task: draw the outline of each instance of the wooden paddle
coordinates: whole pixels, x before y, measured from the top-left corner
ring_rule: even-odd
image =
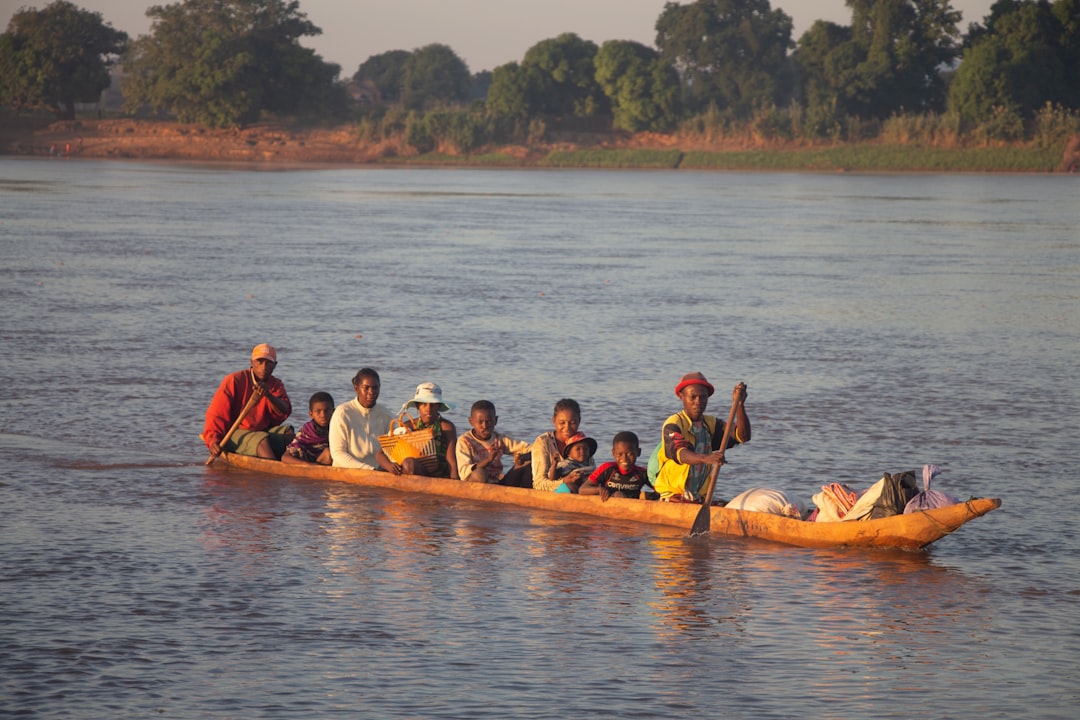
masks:
[[[243,407],[239,415],[235,421],[218,443],[224,452],[224,446],[238,428],[240,424],[251,411],[260,398],[258,394],[253,393]],[[211,465],[219,455],[212,454],[204,464]]]
[[[711,528],[711,500],[720,467],[720,463],[713,465],[702,491],[702,506],[697,515],[690,532],[692,536],[708,533]],[[733,401],[725,427],[720,447],[726,452],[735,417],[740,401],[737,396]]]

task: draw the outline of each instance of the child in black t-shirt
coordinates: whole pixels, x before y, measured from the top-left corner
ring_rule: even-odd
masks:
[[[632,432],[625,431],[614,435],[612,447],[612,456],[614,460],[600,465],[580,487],[579,494],[586,495],[599,494],[604,502],[610,497],[639,498],[643,487],[647,484],[647,470],[635,464],[641,453],[638,437]]]

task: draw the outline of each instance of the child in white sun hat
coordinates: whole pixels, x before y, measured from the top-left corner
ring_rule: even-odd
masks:
[[[431,460],[407,458],[402,462],[402,469],[407,474],[458,479],[458,471],[455,450],[457,442],[456,425],[441,416],[441,412],[452,410],[454,406],[443,399],[441,387],[431,382],[425,382],[417,386],[414,396],[402,406],[402,412],[415,407],[419,414],[419,418],[406,420],[404,424],[409,431],[431,429],[436,449],[435,458]]]

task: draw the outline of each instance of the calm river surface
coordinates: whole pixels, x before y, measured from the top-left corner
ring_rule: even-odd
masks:
[[[0,716],[52,718],[790,718],[1074,718],[1080,699],[1080,548],[1076,510],[1080,460],[1080,185],[1074,177],[352,169],[258,170],[244,167],[0,158]],[[441,383],[461,429],[474,399],[494,400],[503,432],[529,440],[548,427],[555,400],[576,397],[604,461],[614,432],[633,429],[651,449],[681,373],[700,369],[719,387],[713,411],[725,414],[734,382],[747,381],[754,441],[732,452],[718,484],[721,497],[758,484],[784,488],[808,500],[825,482],[840,480],[863,489],[882,475],[934,462],[944,469],[935,486],[954,495],[1002,497],[1003,507],[920,553],[808,550],[543,512],[263,476],[203,465],[202,414],[221,376],[246,366],[251,346],[274,343],[299,424],[316,389],[347,401],[352,373],[367,364],[382,371],[384,404],[396,409],[422,380]]]

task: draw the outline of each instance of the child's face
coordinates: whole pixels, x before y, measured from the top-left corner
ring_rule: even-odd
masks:
[[[469,418],[469,422],[476,436],[482,440],[486,440],[490,438],[497,423],[497,417],[490,410],[476,410],[471,413]]]
[[[612,455],[613,459],[624,473],[628,471],[636,462],[640,454],[640,448],[625,442],[620,442],[613,444]]]
[[[439,409],[440,405],[436,403],[418,403],[417,407],[420,419],[424,424],[429,424],[439,417]]]
[[[580,422],[578,415],[571,410],[564,409],[556,413],[553,417],[553,422],[556,437],[562,440],[568,439],[576,433]]]
[[[567,457],[577,462],[585,463],[588,459],[588,448],[586,442],[579,442],[572,446],[567,451]]]
[[[321,426],[327,426],[330,420],[334,409],[330,402],[320,401],[314,403],[310,408],[310,416],[315,423]]]

